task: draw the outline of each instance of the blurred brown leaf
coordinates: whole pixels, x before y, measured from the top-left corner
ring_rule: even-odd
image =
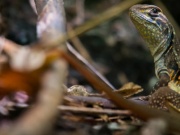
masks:
[[[126,98],[138,93],[143,91],[143,88],[139,85],[132,83],[134,82],[131,82],[124,84],[120,89],[115,91],[115,92],[120,94],[124,96],[122,97],[126,97]]]
[[[13,93],[19,91],[23,91],[27,93],[27,94],[31,96],[38,92],[39,87],[40,77],[41,77],[42,71],[26,72],[21,72],[15,71],[9,68],[3,70],[0,75],[0,98],[2,98],[2,97]]]

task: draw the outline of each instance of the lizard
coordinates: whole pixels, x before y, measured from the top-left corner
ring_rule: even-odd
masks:
[[[177,82],[178,82],[179,71],[180,67],[180,45],[178,39],[177,39],[175,31],[172,25],[164,14],[160,8],[154,5],[141,4],[137,4],[137,5],[132,6],[129,11],[129,15],[132,21],[142,37],[145,41],[147,44],[151,54],[153,57],[155,65],[155,73],[158,79],[159,79],[155,85],[154,88],[156,90],[160,88],[160,87],[167,86],[170,81]],[[169,91],[164,91],[161,89],[160,91],[155,93],[150,100],[150,104],[155,104],[152,106],[158,107],[158,105],[162,105],[159,101],[159,100],[163,100],[165,102],[163,98],[166,98],[166,100],[171,100],[171,101],[175,107],[180,108],[179,101],[180,103],[180,94],[174,91],[168,90]]]

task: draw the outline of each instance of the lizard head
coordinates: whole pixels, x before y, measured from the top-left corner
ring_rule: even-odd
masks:
[[[129,11],[129,14],[132,21],[140,33],[143,38],[147,43],[152,55],[154,56],[155,61],[158,60],[167,49],[170,44],[173,34],[173,30],[172,26],[169,22],[165,15],[163,14],[161,9],[159,7],[152,5],[139,4],[131,7]]]

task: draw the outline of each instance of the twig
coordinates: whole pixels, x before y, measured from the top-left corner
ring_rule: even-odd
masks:
[[[98,105],[104,108],[118,108],[111,100],[106,98],[107,97],[102,98],[104,97],[96,97],[80,96],[67,96],[66,95],[65,100],[66,98],[67,97],[73,100],[72,102],[76,103],[80,103],[78,102],[90,105]],[[145,101],[142,101],[137,98],[136,99],[132,98],[133,99],[128,99],[139,104],[145,105],[149,104]]]
[[[74,26],[75,25],[79,25],[83,23],[85,18],[85,14],[84,5],[85,0],[76,0],[76,17],[73,21]]]
[[[90,55],[83,45],[81,41],[80,41],[78,37],[73,37],[75,38],[71,38],[71,40],[73,44],[80,54],[90,63],[94,62],[93,61]],[[68,31],[72,31],[73,32],[72,26],[69,24],[68,27]]]
[[[118,108],[112,103],[113,102],[105,98],[99,97],[94,97],[80,96],[66,96],[68,97],[74,101],[75,103],[79,103],[79,102],[90,105],[90,104],[93,105],[99,105],[104,108]]]
[[[62,106],[58,106],[58,110],[59,108],[62,112],[65,111],[75,113],[80,113],[94,115],[100,114],[115,115],[131,115],[131,112],[126,110],[118,110],[106,109],[102,109],[98,108],[100,109],[95,108],[79,107],[66,106],[60,105]]]
[[[85,64],[84,68],[87,68],[92,71],[92,73],[96,75],[96,76],[110,87],[115,90],[114,86],[112,86],[112,84],[103,76],[91,65],[88,63],[88,61],[81,56],[69,43],[67,43],[67,47],[70,52],[76,57],[79,62],[79,63],[83,63],[84,66]]]

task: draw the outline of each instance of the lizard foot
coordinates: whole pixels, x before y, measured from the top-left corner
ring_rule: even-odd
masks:
[[[169,75],[165,74],[161,74],[160,77],[160,78],[156,83],[153,88],[152,94],[154,92],[161,87],[169,86],[168,85],[168,84],[170,80],[170,79]]]
[[[157,81],[153,88],[152,94],[153,93],[161,87],[163,87],[168,86],[169,80],[161,80]]]

